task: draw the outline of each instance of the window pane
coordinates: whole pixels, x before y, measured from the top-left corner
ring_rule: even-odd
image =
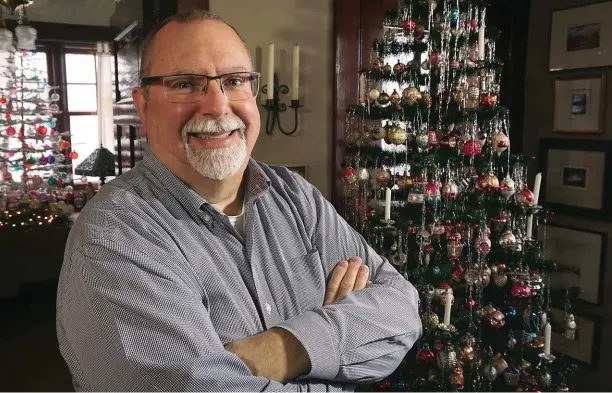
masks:
[[[97,112],[97,95],[96,84],[92,85],[68,85],[67,87],[68,111],[73,112]]]
[[[98,116],[92,115],[86,115],[82,116],[70,116],[70,129],[72,146],[72,150],[78,152],[78,158],[72,161],[73,163],[73,170],[99,146],[98,127]],[[82,176],[75,175],[75,181],[79,179]]]
[[[96,75],[95,54],[69,54],[71,53],[65,55],[66,72],[67,82],[70,83],[96,83]]]

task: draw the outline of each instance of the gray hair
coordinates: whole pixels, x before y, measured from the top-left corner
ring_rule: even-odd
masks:
[[[172,22],[181,23],[186,23],[200,21],[219,21],[225,24],[234,30],[245,46],[246,49],[246,44],[244,40],[236,30],[235,28],[224,21],[216,14],[206,10],[194,9],[188,11],[179,13],[167,18],[156,26],[149,32],[147,34],[143,42],[143,49],[140,67],[140,76],[141,78],[149,76],[151,65],[151,53],[154,40],[157,34],[163,27]]]

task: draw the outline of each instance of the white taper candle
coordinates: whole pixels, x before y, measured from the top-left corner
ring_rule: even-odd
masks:
[[[293,51],[293,69],[292,100],[299,100],[299,62],[300,48],[298,44],[295,44]]]
[[[551,349],[551,326],[548,322],[545,326],[545,332],[544,351],[545,355],[550,355]]]
[[[453,298],[453,295],[452,295],[449,290],[446,295],[446,299],[444,311],[444,315],[443,324],[447,326],[450,325],[451,310]]]
[[[385,220],[390,220],[391,204],[391,189],[387,187],[385,193]]]
[[[271,101],[274,97],[274,48],[275,50],[274,43],[270,42],[268,50],[268,59],[267,82],[267,96]]]

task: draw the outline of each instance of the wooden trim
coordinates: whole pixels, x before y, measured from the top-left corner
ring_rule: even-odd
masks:
[[[346,106],[354,102],[358,92],[357,80],[360,67],[361,17],[361,1],[349,0],[334,0],[334,75],[333,110],[332,147],[331,201],[339,212],[343,193],[342,164],[344,153],[344,136],[345,112]]]
[[[190,10],[197,9],[209,11],[210,7],[209,0],[177,0],[178,4],[177,5],[177,13],[185,12]]]
[[[85,42],[112,41],[119,31],[116,28],[103,26],[93,26],[72,24],[68,24],[41,22],[29,22],[30,25],[37,30],[38,42],[72,42],[76,43]],[[8,29],[13,30],[17,25],[16,21],[12,20],[5,21]]]

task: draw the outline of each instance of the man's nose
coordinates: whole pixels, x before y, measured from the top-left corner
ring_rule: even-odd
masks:
[[[210,115],[216,117],[228,114],[230,112],[229,103],[219,84],[219,80],[209,80],[207,84],[202,91],[203,97],[200,98],[199,102],[200,110],[203,115]]]

